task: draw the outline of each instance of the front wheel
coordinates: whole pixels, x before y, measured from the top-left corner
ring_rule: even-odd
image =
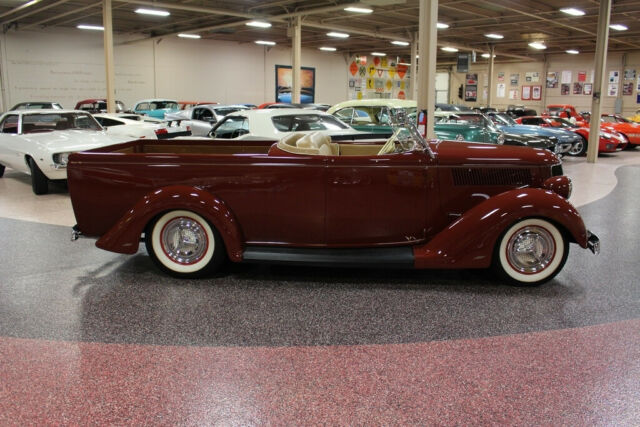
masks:
[[[580,134],[581,138],[580,141],[576,142],[570,149],[567,154],[571,155],[572,156],[582,156],[586,153],[587,149],[587,140],[581,135]]]
[[[29,158],[28,162],[31,174],[32,184],[32,188],[33,192],[37,195],[42,195],[48,193],[48,187],[49,179],[44,174],[32,158]]]
[[[545,220],[536,218],[528,218],[515,223],[503,233],[496,244],[494,255],[494,267],[499,275],[514,285],[523,286],[537,286],[550,280],[559,273],[566,261],[569,250],[568,242],[561,231],[553,224]]]
[[[184,210],[173,210],[162,215],[148,227],[145,233],[145,244],[149,254],[157,266],[170,275],[180,278],[199,278],[213,273],[220,265],[224,258],[225,250],[223,242],[217,230],[207,221],[199,215],[193,212]]]

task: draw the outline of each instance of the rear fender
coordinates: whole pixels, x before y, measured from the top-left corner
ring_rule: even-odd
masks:
[[[414,248],[415,268],[485,268],[490,266],[495,245],[498,238],[506,228],[520,219],[533,217],[549,220],[565,231],[569,240],[578,243],[582,248],[587,248],[588,234],[583,221],[575,207],[565,199],[552,191],[535,188],[526,188],[508,191],[492,197],[475,206],[425,244]]]
[[[190,210],[202,216],[215,226],[219,232],[225,244],[229,258],[234,261],[240,261],[242,257],[242,235],[238,223],[230,209],[222,200],[199,188],[187,186],[167,186],[148,194],[143,197],[105,234],[96,242],[96,246],[102,249],[118,253],[131,254],[137,252],[141,235],[145,228],[155,217],[164,212],[179,209]]]

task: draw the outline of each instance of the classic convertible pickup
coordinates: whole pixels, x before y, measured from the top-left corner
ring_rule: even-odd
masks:
[[[68,170],[68,185],[77,222],[72,236],[98,237],[97,247],[126,255],[136,253],[142,238],[153,261],[165,272],[178,277],[200,277],[215,271],[223,261],[412,268],[495,268],[504,279],[516,284],[535,285],[552,279],[566,263],[570,242],[598,253],[600,241],[587,230],[576,209],[567,201],[571,191],[570,179],[563,175],[559,158],[545,149],[447,141],[425,141],[411,124],[405,123],[385,144],[336,143],[322,133],[292,134],[279,141],[135,141],[70,155]]]

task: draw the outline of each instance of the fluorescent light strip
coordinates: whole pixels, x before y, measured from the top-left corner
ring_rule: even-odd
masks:
[[[346,7],[348,8],[344,8],[344,10],[350,12],[359,13],[368,14],[373,12],[373,10],[369,8],[353,7]]]
[[[375,56],[379,56],[383,57],[386,56],[386,53],[376,52],[372,52],[371,55]]]
[[[337,32],[331,32],[327,33],[327,36],[339,38],[348,38],[349,36],[349,34]]]
[[[246,23],[247,26],[262,28],[268,28],[272,26],[272,24],[268,22],[260,21],[251,21]]]
[[[579,54],[579,51],[574,49],[572,49],[564,51],[569,54]]]
[[[183,38],[196,39],[200,39],[201,37],[200,35],[196,34],[191,34],[182,33],[178,34],[178,37]]]
[[[267,45],[271,46],[276,45],[276,42],[270,41],[258,40],[254,42],[257,44],[263,45]]]
[[[449,28],[449,25],[445,23],[437,22],[437,28],[440,29],[445,29]]]
[[[447,52],[458,52],[458,49],[453,47],[445,46],[440,49]]]
[[[614,30],[620,31],[624,31],[628,30],[628,27],[624,25],[620,24],[612,24],[608,27]]]
[[[326,51],[330,51],[332,52],[338,50],[334,47],[320,47],[319,50]]]
[[[411,43],[404,41],[392,41],[391,44],[401,46],[407,46]]]
[[[547,46],[543,43],[545,42],[532,42],[528,44],[531,47],[535,49],[542,50],[547,48]]]
[[[494,33],[489,33],[484,35],[486,36],[484,37],[495,39],[503,39],[504,37],[503,35]]]
[[[162,16],[165,17],[170,15],[170,12],[162,10],[140,8],[139,8],[135,10],[135,13],[142,14],[158,16]]]
[[[104,27],[100,26],[90,25],[79,24],[81,25],[77,25],[77,28],[80,29],[89,30],[104,31]]]
[[[483,53],[481,56],[484,58],[490,58],[490,54],[488,53]],[[496,56],[494,53],[493,57],[495,58]]]
[[[575,8],[561,8],[560,11],[566,14],[573,16],[581,16],[585,15],[585,12],[582,10]]]

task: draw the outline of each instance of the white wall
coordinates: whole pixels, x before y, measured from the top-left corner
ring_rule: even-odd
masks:
[[[129,45],[115,45],[114,57],[116,78],[116,97],[130,107],[139,99],[154,97],[166,97],[181,100],[200,100],[224,103],[260,103],[275,100],[275,65],[291,65],[289,46],[264,47],[252,44],[206,40],[194,40],[169,37],[158,42],[151,41]],[[59,30],[54,32],[12,31],[0,37],[2,54],[1,69],[3,110],[19,102],[31,100],[50,100],[59,102],[66,108],[72,108],[79,99],[105,96],[105,77],[102,33],[77,30]],[[341,55],[303,48],[301,65],[316,68],[316,102],[337,103],[347,98],[346,59]]]

